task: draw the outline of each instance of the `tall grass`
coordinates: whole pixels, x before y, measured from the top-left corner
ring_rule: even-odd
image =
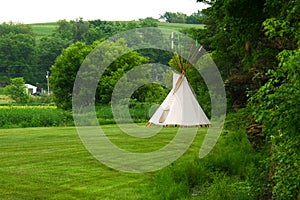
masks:
[[[31,103],[31,105],[25,105],[7,104],[8,103],[0,105],[0,128],[25,127],[39,127],[60,126],[73,125],[72,111],[66,111],[58,109],[54,106],[44,106],[40,104]],[[148,112],[150,105],[143,104],[139,104],[128,108],[129,110],[131,119],[126,119],[121,122],[125,123],[132,122],[139,123],[143,123],[149,121],[149,116]],[[112,112],[112,109],[110,105],[100,105],[96,107],[96,113],[98,120],[101,125],[106,124],[116,124],[115,117]]]
[[[193,159],[179,160],[172,165],[162,170],[155,179],[155,183],[154,192],[158,199],[193,199],[206,200],[243,199],[247,200],[259,198],[259,196],[263,196],[261,183],[262,173],[264,167],[261,162],[263,155],[252,148],[247,138],[244,125],[248,119],[246,110],[238,113],[230,114],[226,126],[227,130],[224,130],[217,144],[209,155],[202,159],[196,157]],[[236,122],[234,127],[234,120],[241,120]]]
[[[140,103],[136,103],[131,105],[131,104],[127,107],[123,108],[126,109],[128,109],[131,119],[122,119],[122,123],[127,123],[132,122],[129,120],[131,120],[136,123],[142,123],[147,122],[150,118],[149,111],[151,107],[151,105],[149,104]],[[112,112],[112,109],[110,105],[99,105],[97,106],[96,107],[97,117],[100,124],[112,124],[116,123],[115,118],[115,117]]]
[[[40,127],[59,126],[72,125],[72,116],[69,112],[58,109],[53,106],[0,106],[0,128],[24,127]]]
[[[193,199],[213,200],[220,199],[254,199],[255,193],[252,186],[257,179],[256,174],[258,171],[255,164],[259,161],[259,157],[255,155],[255,154],[241,132],[236,134],[232,132],[225,136],[224,136],[213,151],[206,157],[200,160],[199,158],[184,160],[176,163],[172,166],[170,166],[160,172],[155,181],[155,194],[162,199],[188,199],[193,197]]]

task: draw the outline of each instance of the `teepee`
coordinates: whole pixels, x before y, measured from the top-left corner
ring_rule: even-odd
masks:
[[[185,76],[185,72],[190,65],[189,61],[184,59],[175,52],[173,56],[173,63],[178,69],[181,73],[173,72],[173,84],[171,90],[165,99],[153,115],[146,125],[146,126],[150,126],[152,124],[166,126],[173,125],[186,126],[190,126],[207,127],[211,124],[197,100]],[[198,41],[194,47],[194,48],[190,48],[188,59],[193,60],[202,55],[203,46],[198,47]],[[179,34],[178,35],[178,50],[182,49]],[[172,32],[172,41],[171,45],[173,50],[174,44],[174,35]],[[192,51],[195,49],[196,47],[196,51]]]
[[[171,90],[163,102],[156,111],[151,118],[147,124],[148,127],[152,124],[166,126],[172,125],[179,126],[191,126],[206,127],[210,125],[210,122],[195,97],[185,76],[183,71],[180,75],[179,73],[173,72],[173,85]]]

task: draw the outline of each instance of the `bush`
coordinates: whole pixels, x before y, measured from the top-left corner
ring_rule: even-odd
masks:
[[[27,103],[29,98],[29,97],[26,93],[26,91],[25,82],[23,77],[19,77],[17,78],[12,78],[11,80],[11,84],[6,86],[5,89],[5,93],[12,99],[16,102],[19,103]]]

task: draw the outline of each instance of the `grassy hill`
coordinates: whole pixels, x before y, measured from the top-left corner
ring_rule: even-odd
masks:
[[[39,23],[29,24],[32,26],[34,33],[38,35],[39,36],[50,35],[57,27],[57,23],[55,22],[49,22],[47,23]],[[187,24],[173,23],[169,23],[159,22],[158,25],[159,28],[164,28],[173,29],[178,31],[182,29],[189,28],[204,28],[204,25],[202,24]],[[126,23],[125,20],[124,23]]]

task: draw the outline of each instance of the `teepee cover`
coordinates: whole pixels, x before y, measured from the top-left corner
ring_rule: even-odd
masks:
[[[189,85],[184,73],[180,74],[173,72],[173,85],[172,89],[163,102],[156,111],[149,121],[149,124],[161,125],[165,126],[166,125],[195,126],[199,126],[204,125],[206,126],[210,124],[210,122],[196,99]]]

